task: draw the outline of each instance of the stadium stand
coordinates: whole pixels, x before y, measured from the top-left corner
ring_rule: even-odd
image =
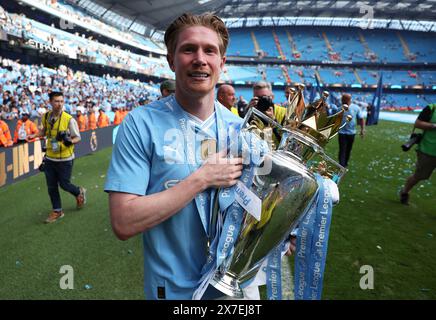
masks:
[[[28,19],[23,15],[9,14],[5,11],[3,11],[5,23],[1,26],[7,33],[21,37],[24,40],[34,40],[27,45],[42,46],[49,46],[72,59],[77,59],[80,54],[91,58],[94,63],[98,64],[111,66],[117,68],[159,77],[168,78],[172,77],[171,72],[164,58],[154,58],[136,54],[116,47],[103,44],[95,40],[91,40],[77,34],[72,34],[60,29],[40,23],[34,20]]]
[[[436,62],[436,52],[432,45],[432,35],[421,32],[386,30],[364,30],[359,28],[317,27],[307,28],[303,26],[283,27],[266,27],[230,28],[230,41],[227,56],[262,58],[288,59],[298,61],[315,61],[313,65],[292,65],[264,63],[260,60],[257,64],[237,65],[228,62],[221,77],[221,81],[250,87],[252,83],[261,80],[266,80],[279,87],[289,83],[302,82],[308,87],[316,86],[315,75],[319,78],[321,84],[330,90],[337,90],[336,87],[344,86],[356,88],[377,85],[379,75],[383,72],[383,83],[385,87],[402,88],[420,86],[434,86],[435,71],[427,70],[395,70],[376,67],[331,67],[323,65],[324,61],[345,61],[371,63],[385,63]],[[164,55],[163,44],[133,32],[122,23],[116,27],[89,15],[89,11],[69,4],[65,1],[47,1],[25,0],[26,4],[32,4],[54,16],[68,16],[70,22],[80,22],[93,32],[103,34],[118,41],[120,45],[106,44],[102,38],[97,39],[76,32],[72,33],[68,28],[61,30],[55,25],[48,25],[26,17],[22,14],[10,14],[0,8],[0,19],[4,22],[1,27],[7,34],[14,35],[39,46],[43,45],[56,47],[64,55],[77,60],[85,56],[92,63],[160,78],[172,78],[173,74],[167,65]],[[410,92],[406,93],[398,91],[402,94],[386,93],[384,100],[388,108],[396,107],[400,108],[423,107],[431,94],[420,95]],[[147,49],[159,54],[153,56],[131,52],[123,43]],[[367,97],[366,93],[355,91],[358,96]],[[242,94],[248,101],[251,96]],[[371,99],[370,95],[365,99]]]
[[[153,83],[147,84],[115,77],[108,76],[103,78],[94,76],[81,72],[75,72],[64,65],[56,69],[51,69],[41,66],[23,65],[11,60],[0,58],[1,62],[0,73],[0,104],[2,108],[0,116],[1,120],[9,120],[18,119],[23,112],[29,113],[32,118],[40,118],[50,107],[47,94],[51,91],[63,91],[65,96],[65,110],[74,115],[78,108],[83,108],[89,100],[93,103],[96,114],[100,108],[104,109],[113,120],[112,110],[123,107],[129,110],[156,98],[160,95],[159,87]]]
[[[407,62],[411,61],[405,53],[404,44],[412,55],[416,55],[416,62],[436,62],[436,50],[430,44],[434,38],[430,35],[420,32],[399,32],[391,30],[364,30],[356,28],[324,28],[282,27],[272,28],[266,27],[264,28],[252,28],[230,29],[231,43],[228,50],[228,56],[257,56],[252,39],[251,34],[254,34],[261,49],[265,52],[266,56],[273,57],[280,56],[274,41],[273,31],[276,33],[285,56],[289,59],[293,57],[292,43],[301,55],[300,60],[311,60],[316,61],[329,60],[331,51],[339,55],[339,60],[348,60],[356,62],[370,61],[375,62]]]
[[[123,27],[121,23],[118,28],[110,25],[91,16],[84,10],[78,7],[74,7],[63,1],[48,1],[24,0],[23,2],[31,5],[51,15],[64,19],[65,31],[68,32],[74,28],[69,28],[75,24],[83,26],[94,32],[116,40],[122,43],[135,46],[144,50],[159,53],[164,53],[163,47],[154,41],[129,30],[138,30],[141,26],[137,24],[131,24],[130,28]]]

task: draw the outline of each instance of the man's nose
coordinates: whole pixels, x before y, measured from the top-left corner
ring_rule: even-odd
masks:
[[[197,50],[195,55],[193,63],[197,65],[206,65],[205,54],[203,51],[204,50]]]

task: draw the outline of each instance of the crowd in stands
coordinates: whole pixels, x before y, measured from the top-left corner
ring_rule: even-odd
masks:
[[[26,114],[30,120],[40,119],[51,107],[49,103],[49,92],[54,91],[60,91],[64,93],[64,110],[77,117],[81,131],[92,129],[103,126],[120,123],[128,111],[156,99],[160,94],[158,85],[152,83],[148,84],[112,76],[98,77],[90,75],[83,72],[76,72],[65,66],[59,66],[57,70],[35,65],[24,65],[14,61],[0,57],[0,120],[20,120]],[[14,132],[15,128],[10,128],[10,132]],[[103,114],[107,114],[107,118]]]
[[[140,35],[129,31],[128,27],[130,23],[126,26],[120,24],[115,27],[88,15],[62,1],[52,0],[35,0],[45,4],[49,8],[51,12],[55,11],[67,15],[72,20],[79,21],[82,26],[93,27],[101,33],[117,40],[122,39],[122,42],[129,42],[133,45],[142,48],[144,45],[149,47],[151,50],[156,49],[161,49],[162,45]]]
[[[61,53],[68,56],[73,59],[77,59],[81,56],[86,56],[91,62],[96,63],[143,74],[169,78],[171,77],[171,72],[167,65],[166,59],[160,58],[154,58],[133,53],[128,50],[124,50],[119,46],[102,44],[91,36],[87,38],[83,35],[69,33],[62,30],[53,25],[49,26],[27,18],[24,14],[11,14],[6,11],[0,6],[0,28],[7,33],[21,38],[24,40],[33,40],[46,45],[53,46]]]

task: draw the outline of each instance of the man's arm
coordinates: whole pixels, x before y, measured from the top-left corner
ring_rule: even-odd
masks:
[[[38,138],[39,136],[39,131],[36,125],[32,121],[31,130],[31,134],[27,136],[27,140],[31,140],[35,138]]]
[[[46,128],[44,127],[40,130],[39,130],[38,134],[36,136],[39,138],[44,138],[46,134]]]
[[[72,143],[75,144],[81,141],[80,131],[79,130],[77,122],[74,118],[71,118],[69,124],[69,129]]]
[[[430,121],[432,117],[432,110],[430,106],[426,106],[420,113],[414,125],[415,127],[416,128],[424,130],[432,130],[436,129],[436,124],[430,122]]]
[[[189,204],[195,197],[199,193],[210,187],[227,187],[235,185],[242,172],[242,158],[226,159],[222,153],[207,160],[204,165],[184,180],[167,190],[150,195],[141,196],[127,193],[115,192],[110,192],[109,199],[110,214],[113,231],[120,240],[126,240],[159,224],[172,216]]]
[[[433,123],[424,121],[417,119],[415,122],[415,128],[416,128],[424,130],[436,130],[436,123]]]

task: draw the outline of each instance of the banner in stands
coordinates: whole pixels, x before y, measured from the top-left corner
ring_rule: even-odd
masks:
[[[46,44],[32,39],[27,39],[24,45],[25,46],[33,48],[40,50],[52,52],[52,53],[70,56],[70,53],[64,48],[63,48],[53,45]]]
[[[20,144],[10,148],[0,148],[0,188],[18,181],[22,180],[39,173],[38,167],[41,163],[45,153],[42,150],[42,141],[36,141],[31,143]],[[75,147],[75,157],[78,158],[103,149],[112,146],[113,132],[118,126],[107,127],[83,132],[81,132],[81,140]]]

